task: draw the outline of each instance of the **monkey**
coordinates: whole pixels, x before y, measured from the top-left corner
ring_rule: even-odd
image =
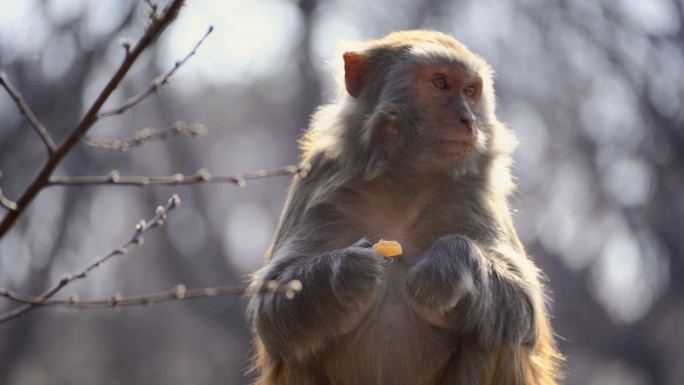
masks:
[[[546,307],[546,296],[542,274],[525,250],[515,230],[508,201],[515,188],[511,174],[512,154],[518,142],[511,131],[496,118],[492,69],[486,61],[449,35],[429,30],[397,31],[344,52],[338,99],[317,109],[301,141],[303,175],[294,176],[265,265],[251,277],[248,313],[257,347],[253,365],[258,374],[257,385],[557,385],[562,357],[556,347]],[[370,248],[378,239],[399,240],[404,253],[390,262]],[[292,299],[263,289],[274,282],[282,286],[296,279],[304,289]]]

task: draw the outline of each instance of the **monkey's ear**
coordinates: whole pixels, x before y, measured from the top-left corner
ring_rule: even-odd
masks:
[[[350,51],[343,53],[345,76],[345,83],[347,91],[352,97],[357,98],[360,94],[366,82],[370,66],[367,59],[363,54],[357,52]]]

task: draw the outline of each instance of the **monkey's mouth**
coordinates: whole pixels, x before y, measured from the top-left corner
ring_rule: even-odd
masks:
[[[474,141],[466,140],[438,140],[438,146],[442,155],[452,157],[462,157],[470,155],[473,151],[474,147]]]

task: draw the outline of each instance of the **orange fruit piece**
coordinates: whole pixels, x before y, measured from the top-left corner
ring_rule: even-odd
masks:
[[[400,243],[396,241],[389,241],[381,239],[371,247],[373,250],[384,257],[392,259],[402,254],[403,251]]]

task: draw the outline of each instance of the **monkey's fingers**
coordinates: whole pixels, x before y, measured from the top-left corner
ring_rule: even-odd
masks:
[[[351,246],[356,247],[369,248],[373,246],[373,245],[366,237],[362,238],[354,244]]]
[[[400,243],[396,241],[387,241],[382,239],[372,246],[372,249],[379,254],[387,258],[392,259],[401,255],[403,251]]]

